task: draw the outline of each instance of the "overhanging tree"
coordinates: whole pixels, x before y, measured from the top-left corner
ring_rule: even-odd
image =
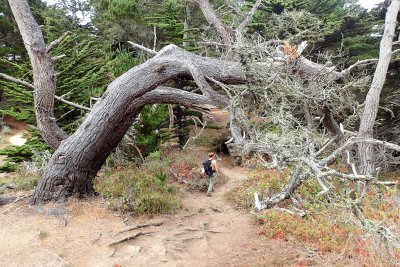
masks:
[[[74,194],[90,193],[92,189],[92,180],[110,153],[117,145],[144,105],[155,103],[175,103],[200,108],[205,104],[217,106],[226,106],[229,100],[212,90],[205,77],[226,83],[242,83],[246,80],[238,62],[223,62],[219,60],[199,57],[172,45],[164,48],[154,57],[143,64],[132,69],[112,82],[102,97],[96,104],[79,129],[68,139],[66,135],[55,123],[53,112],[55,87],[56,78],[51,60],[50,51],[60,42],[65,35],[54,41],[46,47],[39,27],[32,17],[28,4],[22,0],[11,0],[10,4],[31,60],[34,76],[34,88],[35,104],[38,126],[46,142],[58,149],[53,155],[34,194],[34,202],[64,198]],[[172,88],[156,87],[177,76],[192,76],[199,86],[204,95],[199,95]]]
[[[40,29],[33,19],[26,20],[25,17],[31,17],[28,6],[24,0],[9,0],[17,20],[28,51],[32,48],[31,36],[35,36],[37,43],[31,53],[31,62],[34,69],[38,57],[46,61],[48,65],[35,77],[35,94],[48,99],[45,106],[41,105],[40,98],[34,98],[38,113],[43,112],[48,116],[38,115],[38,125],[46,123],[52,127],[41,127],[44,137],[56,135],[55,139],[46,138],[58,149],[53,155],[34,194],[34,201],[39,202],[54,199],[60,199],[76,194],[90,193],[92,189],[92,181],[107,157],[120,141],[144,105],[154,103],[176,103],[196,108],[205,108],[204,104],[222,107],[231,106],[231,131],[237,145],[245,147],[244,152],[254,151],[272,153],[267,144],[251,144],[252,139],[242,134],[247,131],[246,126],[240,125],[240,121],[243,117],[240,110],[230,103],[229,99],[213,90],[209,82],[217,84],[225,88],[225,84],[242,84],[255,81],[249,76],[252,66],[245,62],[243,66],[237,62],[200,57],[185,51],[173,45],[167,46],[146,62],[130,70],[112,82],[104,94],[75,133],[68,138],[51,122],[55,84],[50,81],[55,79],[51,64],[48,64],[50,50],[58,41],[46,48],[42,39],[40,42]],[[302,49],[279,45],[277,58],[271,57],[259,64],[254,64],[259,75],[268,74],[273,69],[282,69],[286,74],[293,73],[299,77],[320,75],[333,83],[345,79],[353,68],[364,62],[359,62],[342,71],[336,71],[332,68],[315,63],[300,55]],[[244,19],[236,30],[222,22],[215,11],[211,12],[211,6],[207,0],[192,0],[207,14],[206,19],[220,35],[229,58],[236,58],[241,54],[231,49],[245,45],[242,31],[254,15],[261,1],[256,1],[253,7],[245,14]],[[357,175],[345,176],[332,172],[321,172],[322,167],[341,153],[335,153],[317,164],[314,161],[316,157],[304,161],[312,171],[317,173],[324,191],[327,189],[323,181],[326,176],[337,176],[354,180],[366,178]],[[195,94],[172,88],[159,87],[164,83],[176,77],[192,77],[204,95]],[[290,196],[295,187],[289,186],[273,205]],[[336,140],[341,131],[337,123],[331,128]],[[329,112],[323,106],[322,113],[324,119],[332,118]],[[302,182],[296,171],[293,177],[294,185]],[[260,202],[258,207],[271,207]],[[329,123],[335,123],[333,119]]]

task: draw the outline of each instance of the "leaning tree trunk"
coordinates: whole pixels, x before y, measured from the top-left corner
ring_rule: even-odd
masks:
[[[378,110],[380,96],[386,77],[392,53],[392,48],[398,12],[400,7],[400,0],[392,0],[387,12],[385,20],[385,28],[383,36],[380,43],[380,48],[379,59],[370,88],[367,95],[363,114],[361,118],[359,131],[358,133],[358,137],[365,138],[373,138],[373,129]],[[358,152],[360,168],[362,174],[373,174],[374,170],[374,157],[373,146],[368,143],[360,143],[358,146]]]
[[[188,106],[217,105],[222,106],[228,103],[224,97],[204,86],[199,86],[205,96],[176,89],[154,88],[177,76],[187,76],[191,75],[199,79],[199,74],[222,82],[235,84],[244,82],[244,77],[239,64],[235,63],[200,57],[185,51],[175,46],[171,45],[161,50],[156,56],[141,65],[135,67],[112,82],[102,97],[95,105],[83,123],[72,136],[63,141],[50,160],[46,167],[43,175],[34,194],[34,203],[55,199],[61,199],[76,194],[83,194],[92,192],[92,181],[95,176],[111,152],[118,144],[144,105],[154,103],[176,103]]]

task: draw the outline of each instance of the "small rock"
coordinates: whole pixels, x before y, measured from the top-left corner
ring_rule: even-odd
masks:
[[[48,212],[48,215],[58,216],[61,215],[65,215],[67,211],[66,212],[66,208],[63,206],[59,207],[56,207],[52,209],[51,208]]]
[[[60,222],[60,226],[65,227],[66,227],[68,222],[67,221],[64,217]]]

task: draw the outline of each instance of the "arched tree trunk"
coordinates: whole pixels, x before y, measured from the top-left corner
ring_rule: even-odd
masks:
[[[118,144],[144,105],[155,103],[175,103],[188,106],[203,106],[204,104],[218,106],[225,106],[229,103],[226,98],[217,93],[204,83],[207,77],[227,83],[243,83],[245,79],[239,65],[234,63],[196,56],[173,45],[170,45],[161,50],[156,56],[141,65],[135,67],[112,82],[102,97],[95,105],[83,123],[72,136],[63,141],[52,157],[45,169],[44,173],[34,194],[34,203],[55,199],[61,199],[74,194],[90,193],[92,189],[92,181],[110,153]],[[175,77],[192,75],[197,80],[204,95],[195,94],[176,89],[156,87]]]
[[[177,103],[193,107],[200,106],[206,104],[212,105],[214,103],[210,99],[201,95],[196,95],[180,90],[171,88],[161,87],[133,101],[125,108],[121,107],[113,110],[116,112],[111,116],[107,110],[111,110],[110,102],[101,105],[91,114],[77,131],[71,137],[64,141],[53,155],[45,170],[44,174],[34,194],[34,203],[54,199],[62,199],[71,195],[78,194],[92,193],[92,181],[108,156],[121,140],[128,129],[144,105],[158,103]]]
[[[34,203],[48,200],[64,198],[74,194],[82,194],[92,191],[92,180],[112,150],[116,147],[131,124],[144,105],[154,103],[175,103],[189,106],[206,104],[223,107],[229,105],[228,99],[215,92],[210,86],[208,80],[218,81],[228,84],[241,84],[245,82],[246,78],[239,63],[202,57],[187,52],[173,45],[164,48],[151,59],[141,65],[133,68],[111,83],[103,96],[95,105],[83,123],[73,135],[66,139],[66,135],[57,125],[54,119],[53,109],[56,85],[55,75],[50,55],[51,49],[61,42],[64,35],[51,43],[46,48],[41,31],[30,11],[26,0],[9,0],[10,5],[17,22],[31,61],[34,77],[34,98],[38,126],[46,142],[53,147],[58,148],[47,165],[42,178],[34,194]],[[235,39],[234,31],[222,21],[207,0],[191,0],[201,8],[206,18],[221,36],[224,41],[228,45]],[[175,89],[156,88],[171,79],[184,76],[191,76],[202,92],[204,96]],[[349,71],[337,72],[300,57],[297,66],[299,73],[327,73],[339,78],[344,77]],[[250,22],[261,1],[256,1],[254,6],[240,26],[239,31]],[[244,138],[239,127],[232,123],[231,128],[232,134],[238,143],[242,143]],[[234,106],[231,110],[234,122],[240,120],[240,113]],[[22,81],[17,82],[21,84],[26,84]],[[32,84],[27,86],[33,88]],[[266,66],[265,71],[269,71]]]

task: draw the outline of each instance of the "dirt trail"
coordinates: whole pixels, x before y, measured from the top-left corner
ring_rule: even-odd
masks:
[[[93,198],[85,201],[72,200],[65,204],[49,204],[39,207],[31,207],[24,203],[12,206],[6,206],[0,209],[0,266],[112,266],[117,263],[123,266],[219,266],[234,265],[237,260],[240,266],[245,266],[244,259],[240,257],[245,249],[253,251],[257,249],[256,243],[260,241],[256,235],[251,221],[251,217],[234,209],[224,201],[224,193],[240,179],[246,177],[237,170],[224,167],[221,171],[227,175],[232,175],[226,184],[216,187],[216,193],[211,197],[206,197],[205,193],[196,192],[184,193],[183,209],[175,215],[156,216],[152,218],[141,217],[130,223],[135,224],[152,220],[156,221],[163,220],[164,224],[158,227],[149,227],[134,231],[118,234],[126,225],[121,217],[107,209],[100,199]],[[113,246],[107,246],[112,242],[140,231],[153,233]]]
[[[223,195],[247,177],[246,173],[240,168],[231,166],[223,161],[221,172],[229,178],[225,184],[217,186],[212,198],[201,192],[183,192],[183,207],[177,214],[156,216],[152,218],[144,217],[123,218],[118,214],[109,210],[101,199],[95,197],[85,200],[72,199],[66,203],[51,203],[44,206],[29,206],[28,200],[0,208],[0,266],[126,266],[294,266],[305,260],[317,266],[344,266],[335,263],[334,258],[330,260],[318,258],[314,250],[293,241],[273,240],[266,240],[257,235],[257,228],[248,212],[240,211],[226,201]],[[118,233],[129,225],[161,220],[165,223],[159,227],[153,226],[123,233]],[[112,242],[139,232],[151,233],[117,245],[109,246]]]
[[[122,266],[126,267],[133,266],[197,266],[294,266],[306,262],[308,266],[353,266],[347,262],[339,261],[337,255],[320,255],[313,249],[295,241],[273,240],[266,240],[257,234],[258,226],[254,224],[252,215],[248,212],[237,209],[225,199],[225,194],[237,186],[248,177],[248,173],[242,168],[232,166],[226,157],[220,163],[220,171],[228,178],[225,184],[217,184],[213,197],[207,197],[205,192],[182,192],[182,209],[173,215],[160,215],[152,217],[125,217],[108,209],[106,203],[99,197],[94,197],[84,200],[71,199],[66,203],[50,203],[43,206],[30,206],[28,199],[17,203],[0,207],[0,266],[91,266],[100,267]],[[123,233],[118,233],[128,226],[150,221],[165,221],[161,226],[152,226]],[[108,245],[113,242],[138,232],[150,233],[113,246]],[[226,121],[227,113],[218,112],[216,122],[220,124]],[[199,153],[199,160],[207,154],[202,149]]]

